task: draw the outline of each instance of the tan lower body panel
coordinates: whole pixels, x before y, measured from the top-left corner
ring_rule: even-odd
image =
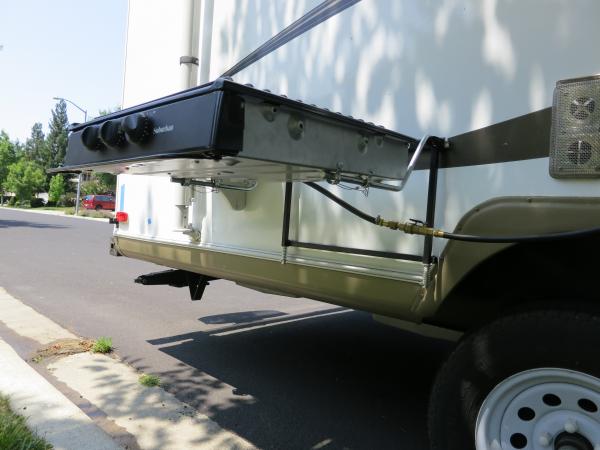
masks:
[[[512,235],[519,236],[536,235],[588,229],[597,227],[600,222],[600,198],[548,197],[499,197],[487,201],[475,207],[464,216],[456,227],[455,232],[476,235]],[[479,264],[513,244],[492,244],[450,241],[442,254],[438,283],[437,302],[444,299],[457,284],[472,270]]]
[[[139,259],[165,266],[200,273],[218,278],[227,279],[256,287],[314,299],[350,308],[363,310],[377,314],[411,320],[417,319],[414,309],[421,297],[422,290],[420,285],[416,283],[364,275],[322,268],[318,268],[290,263],[283,264],[274,261],[197,248],[125,238],[120,236],[114,238],[120,253],[128,257]]]

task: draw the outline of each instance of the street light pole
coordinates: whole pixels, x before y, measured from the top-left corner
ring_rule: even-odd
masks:
[[[53,97],[54,100],[62,100],[69,103],[74,106],[78,109],[84,113],[84,122],[87,122],[87,110],[84,109],[79,106],[70,100],[65,98],[59,97]]]
[[[75,214],[77,217],[79,210],[80,198],[80,194],[82,178],[82,172],[80,172],[78,176],[77,191],[76,197]],[[69,103],[84,113],[84,122],[87,122],[87,110],[82,108],[72,101],[65,98],[59,97],[53,97],[54,100],[61,100]]]

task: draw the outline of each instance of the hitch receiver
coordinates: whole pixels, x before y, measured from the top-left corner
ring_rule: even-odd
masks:
[[[206,287],[210,281],[216,280],[216,278],[196,273],[183,270],[172,269],[138,276],[134,281],[139,284],[146,285],[168,285],[174,287],[182,287],[189,286],[191,300],[200,300]]]

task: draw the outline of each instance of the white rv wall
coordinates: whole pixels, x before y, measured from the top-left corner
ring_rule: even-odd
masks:
[[[600,3],[593,0],[363,0],[269,55],[236,76],[235,81],[252,84],[375,122],[415,136],[430,133],[445,136],[457,134],[550,106],[555,80],[600,73],[600,60],[597,56],[597,22],[600,17]],[[215,5],[211,76],[216,77],[289,22],[289,18],[315,6],[320,1],[220,0]]]
[[[600,16],[600,2],[592,0],[429,0],[364,0],[265,57],[234,77],[236,82],[247,83],[372,122],[417,137],[427,134],[452,136],[551,106],[554,85],[557,80],[600,73],[600,59],[596,57],[599,32],[595,24]],[[440,175],[437,225],[452,230],[461,216],[474,206],[492,197],[507,195],[598,195],[600,190],[595,182],[566,183],[550,179],[545,158],[540,160],[460,169],[442,170]],[[214,79],[262,41],[289,22],[289,18],[320,3],[313,1],[280,2],[247,0],[221,0],[215,6],[211,75]],[[306,226],[300,226],[300,238],[352,246],[364,244],[410,252],[420,252],[420,240],[379,231],[351,217],[347,219],[349,226],[334,229],[313,226],[321,221],[329,222],[331,206],[311,193],[305,193],[316,200],[303,202]],[[372,191],[368,197],[338,189],[337,193],[367,211],[397,218],[424,218],[427,171],[414,174],[403,194]],[[438,254],[445,242],[437,240],[436,247]]]
[[[364,0],[260,60],[234,77],[237,82],[248,83],[373,122],[419,138],[423,133],[451,136],[550,106],[555,80],[600,72],[600,60],[597,56],[600,29],[595,24],[600,15],[600,2],[589,0]],[[124,106],[128,106],[179,90],[179,58],[184,43],[179,29],[185,24],[184,1],[130,0]],[[440,174],[436,225],[452,231],[460,217],[479,203],[494,197],[514,195],[553,195],[600,196],[600,188],[594,180],[560,181],[549,178],[547,157],[529,161],[441,170]],[[194,226],[203,231],[201,244],[233,252],[248,252],[276,259],[279,253],[283,191],[281,184],[263,184],[249,195],[246,211],[233,211],[222,194],[201,194],[194,208]],[[317,0],[278,1],[268,0],[220,0],[213,3],[210,67],[205,67],[212,80],[286,26],[321,2]],[[310,190],[297,184],[291,237],[307,241],[418,254],[422,251],[422,239],[376,228],[353,217]],[[336,193],[365,211],[394,219],[425,218],[427,171],[416,171],[402,194],[371,190],[367,198],[361,193],[335,188]],[[140,226],[122,227],[119,232],[188,244],[188,236],[171,232],[172,225],[159,212],[172,211],[172,198],[163,179],[139,205]],[[290,249],[289,254],[356,262],[353,256]],[[405,262],[370,262],[375,265],[403,271]],[[129,187],[124,199],[129,209],[136,199]],[[434,251],[439,254],[445,242],[437,240]],[[137,182],[132,177],[122,178],[128,184]]]
[[[193,4],[199,4],[199,0],[178,0],[167,2],[160,0],[129,0],[128,26],[124,83],[123,107],[129,107],[185,89],[189,86],[189,78],[186,74],[185,66],[179,64],[179,56],[189,56],[190,51],[199,49],[198,35],[195,36],[196,42],[189,43],[194,36],[192,30],[193,18],[190,14],[199,14],[201,9]],[[197,76],[195,69],[193,76]]]

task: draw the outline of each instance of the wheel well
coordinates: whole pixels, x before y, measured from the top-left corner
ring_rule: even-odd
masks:
[[[571,304],[593,303],[600,306],[600,295],[598,289],[600,274],[595,262],[596,252],[600,250],[600,235],[585,238],[533,244],[518,244],[505,249],[483,261],[468,274],[452,289],[435,314],[426,321],[435,325],[462,330],[468,330],[514,310],[530,308],[551,303]]]

